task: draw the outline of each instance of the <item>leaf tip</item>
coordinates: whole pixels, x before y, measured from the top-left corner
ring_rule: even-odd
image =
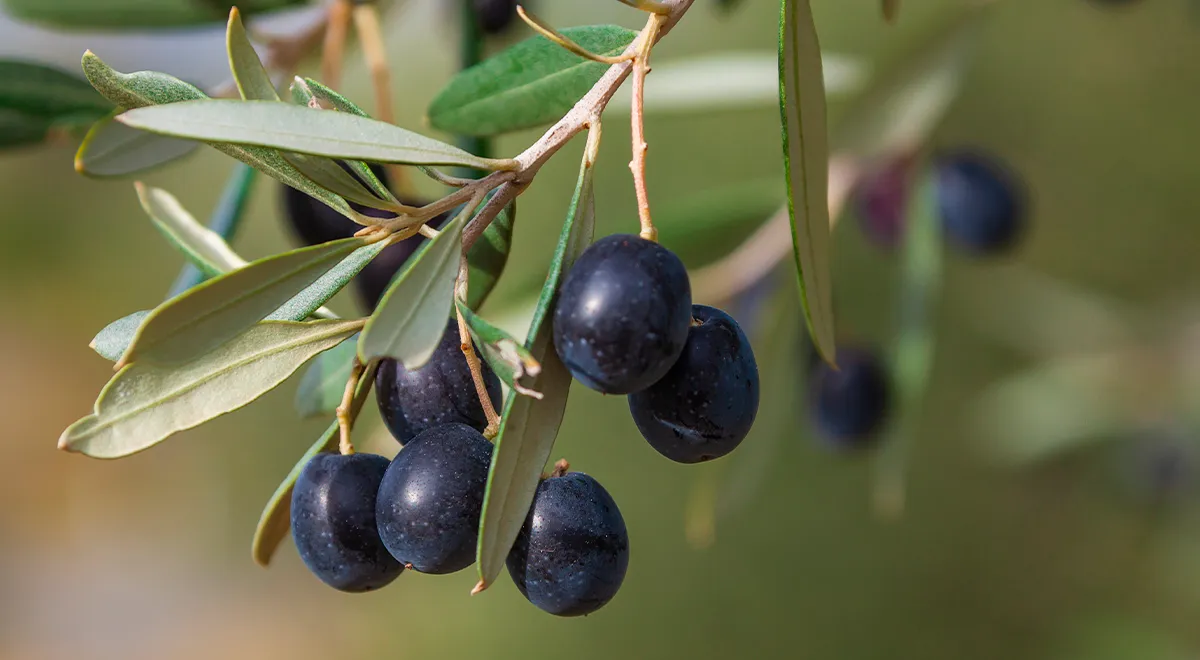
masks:
[[[471,591],[472,596],[476,595],[487,589],[491,585],[485,581],[481,579],[474,587]]]

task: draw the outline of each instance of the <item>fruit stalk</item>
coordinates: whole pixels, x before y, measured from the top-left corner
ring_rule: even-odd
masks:
[[[351,430],[353,422],[352,413],[354,399],[358,384],[365,370],[365,365],[355,356],[349,377],[347,381],[342,400],[335,412],[339,427],[339,450],[342,455],[352,455],[354,451],[351,440]]]
[[[460,348],[468,365],[479,400],[487,420],[487,425],[483,432],[484,437],[492,441],[498,433],[501,420],[489,395],[480,360],[473,347],[472,340],[465,319],[456,306],[456,314],[460,343]],[[463,301],[467,300],[467,290],[469,275],[468,253],[464,246],[455,294]]]
[[[631,140],[632,158],[629,164],[633,177],[641,229],[640,237],[657,242],[657,233],[652,221],[645,178],[646,158],[648,147],[645,136],[644,121],[644,93],[645,79],[650,70],[649,59],[658,34],[666,19],[666,15],[652,14],[642,32],[640,45],[633,66],[633,81],[631,119]]]

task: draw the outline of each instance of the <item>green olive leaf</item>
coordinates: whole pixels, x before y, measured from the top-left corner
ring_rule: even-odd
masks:
[[[251,145],[333,158],[426,165],[452,165],[487,170],[494,169],[494,162],[477,157],[453,146],[387,123],[342,112],[329,112],[309,107],[262,101],[198,100],[137,108],[119,115],[116,119],[130,126],[156,133],[221,144]]]
[[[174,104],[206,99],[206,95],[196,87],[166,74],[148,71],[125,74],[115,71],[89,50],[83,57],[82,65],[85,75],[96,90],[121,108],[140,108]],[[356,215],[343,198],[314,184],[286,161],[278,151],[250,145],[216,143],[210,143],[215,149],[263,172],[285,184],[311,195],[347,217],[354,219]],[[289,107],[281,103],[280,107]]]
[[[783,148],[795,261],[806,320],[816,347],[825,360],[834,365],[836,357],[830,260],[831,246],[828,201],[828,167],[829,153],[821,54],[809,0],[781,0],[779,52],[780,104],[783,128]]]
[[[516,215],[516,199],[498,214],[472,246],[468,253],[469,277],[467,305],[473,310],[479,309],[487,299],[498,281],[507,263],[512,243],[512,236]]]
[[[83,139],[75,157],[75,168],[78,173],[92,177],[114,177],[137,173],[154,168],[182,158],[194,152],[200,145],[195,142],[157,135],[134,129],[115,121],[115,113],[94,123]]]
[[[290,525],[290,508],[292,493],[296,480],[306,464],[318,453],[335,451],[339,443],[339,425],[335,420],[300,459],[271,496],[263,510],[253,538],[251,551],[254,562],[263,567],[268,566],[278,546],[289,533]],[[357,416],[371,391],[377,363],[371,363],[359,380],[351,406],[351,420]],[[348,372],[342,383],[343,391],[349,376]]]
[[[247,34],[237,7],[232,7],[229,13],[227,26],[226,43],[230,69],[242,99],[249,100],[280,101],[278,93]]]
[[[314,417],[324,415],[332,415],[341,402],[347,381],[351,374],[357,350],[355,338],[317,356],[302,374],[294,401],[297,412],[303,417]]]
[[[235,253],[223,238],[198,222],[178,201],[174,196],[164,190],[147,186],[138,182],[135,186],[142,206],[162,234],[194,264],[210,278],[246,266],[247,262]]]
[[[4,7],[13,16],[32,22],[67,28],[111,28],[125,30],[148,28],[179,27],[218,22],[225,17],[231,2],[210,0],[201,1],[193,0],[3,0]],[[304,4],[308,0],[238,0],[237,4],[246,15],[267,12]]]
[[[591,89],[609,67],[605,64],[591,61],[569,52],[542,36],[536,36],[519,43],[455,76],[431,103],[428,112],[429,124],[435,128],[460,135],[488,136],[536,126],[557,120]],[[635,32],[612,24],[563,29],[562,34],[593,53],[611,56],[621,54],[636,36]]]
[[[519,382],[525,376],[536,376],[541,370],[541,365],[528,349],[505,331],[494,326],[471,310],[469,306],[460,300],[455,300],[457,311],[462,315],[472,339],[484,359],[501,381],[520,394],[540,399],[544,398],[542,394],[524,387]]]
[[[541,372],[525,379],[524,387],[544,394],[541,399],[511,393],[506,400],[488,477],[481,517],[477,554],[480,581],[475,591],[482,590],[492,583],[504,567],[506,558],[525,520],[544,467],[548,460],[564,415],[571,381],[571,374],[559,359],[552,345],[550,317],[561,279],[577,258],[592,242],[595,220],[592,163],[585,155],[575,191],[546,280],[539,298],[525,343],[529,355],[541,364]]]
[[[398,359],[409,371],[420,368],[430,359],[443,334],[451,312],[454,287],[460,267],[462,247],[462,231],[468,215],[465,208],[431,240],[427,240],[407,262],[402,272],[393,280],[367,323],[358,343],[359,358],[364,364],[382,358]]]
[[[89,346],[101,356],[111,361],[116,361],[126,352],[138,328],[152,310],[140,310],[114,321],[104,328],[94,337]]]
[[[388,240],[381,240],[356,249],[338,263],[268,316],[266,320],[301,320],[316,313],[324,304],[343,288],[392,242]]]
[[[59,442],[60,448],[98,458],[118,458],[144,450],[172,435],[244,406],[281,383],[305,362],[320,352],[332,348],[359,330],[361,321],[316,321],[311,323],[267,322],[256,324],[217,349],[184,365],[165,367],[142,361],[126,365],[106,385],[96,402],[94,413],[74,423],[63,432]]]
[[[148,361],[164,364],[177,364],[186,362],[213,350],[278,309],[326,273],[346,256],[365,244],[362,239],[348,238],[267,257],[253,262],[244,267],[209,280],[161,304],[143,322],[121,362]]]

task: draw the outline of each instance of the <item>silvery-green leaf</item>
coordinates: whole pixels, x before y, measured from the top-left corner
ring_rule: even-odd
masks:
[[[151,312],[151,310],[142,310],[131,314],[114,321],[104,328],[95,336],[90,344],[91,348],[103,357],[111,361],[116,361],[123,355],[128,348],[138,328],[144,320]]]
[[[310,363],[302,375],[294,401],[297,412],[303,417],[314,417],[324,415],[332,415],[341,401],[347,381],[351,374],[357,348],[355,338],[350,340],[320,355]]]
[[[231,3],[223,1],[202,0],[3,0],[4,7],[11,15],[33,22],[65,28],[104,28],[122,30],[193,26],[222,21]],[[303,4],[306,0],[238,0],[237,4],[247,15],[276,10]]]
[[[278,385],[300,366],[315,355],[336,345],[356,332],[362,323],[350,321],[317,321],[309,323],[269,322],[254,325],[216,350],[186,364],[166,367],[146,362],[137,362],[123,367],[104,388],[96,402],[94,413],[78,421],[63,432],[59,442],[60,448],[98,458],[120,458],[148,448],[177,432],[188,429],[244,406]]]
[[[183,363],[211,351],[276,310],[317,280],[347,255],[365,243],[362,239],[349,238],[283,253],[255,261],[242,268],[209,280],[162,304],[149,315],[139,329],[130,348],[121,358],[124,363],[142,360],[165,364]]]
[[[115,71],[89,50],[83,57],[82,65],[85,75],[96,90],[117,105],[126,108],[139,108],[161,104],[170,104],[206,99],[205,94],[194,86],[162,73],[147,71],[125,74]],[[344,199],[314,184],[283,159],[278,151],[255,146],[211,143],[214,148],[253,167],[286,184],[315,197],[347,217],[354,219],[355,214]]]
[[[252,556],[257,564],[266,568],[281,541],[288,535],[290,527],[290,505],[294,485],[305,465],[318,453],[335,451],[339,443],[339,427],[336,419],[300,459],[271,496],[260,517],[252,543]],[[370,364],[359,381],[352,403],[351,418],[356,418],[371,390],[377,364]]]
[[[174,196],[164,190],[147,186],[138,182],[135,186],[142,206],[162,234],[194,264],[210,277],[246,266],[247,262],[237,255],[221,237],[199,223],[178,201]]]
[[[82,141],[75,157],[75,168],[77,172],[86,176],[101,177],[112,177],[128,175],[154,168],[182,158],[190,154],[200,146],[195,142],[162,136],[137,130],[115,121],[111,116],[95,122]]]
[[[76,130],[88,125],[112,111],[112,104],[91,88],[85,80],[58,69],[35,62],[18,60],[0,60],[0,146],[15,146],[42,142],[52,129]]]
[[[468,298],[468,306],[473,310],[479,309],[493,290],[507,263],[512,243],[512,234],[516,217],[516,199],[498,214],[472,246],[468,254],[469,275]]]
[[[543,394],[541,399],[510,393],[506,401],[489,472],[481,518],[477,555],[480,581],[476,590],[488,587],[498,575],[527,515],[543,469],[548,461],[565,411],[571,380],[570,373],[560,360],[552,345],[550,317],[561,279],[577,258],[591,243],[594,231],[595,214],[591,163],[585,155],[575,191],[550,269],[535,310],[525,344],[529,354],[541,364],[540,374],[525,379],[523,386]]]
[[[388,240],[381,240],[358,248],[349,254],[340,262],[268,316],[267,320],[302,320],[313,314],[326,302],[344,287],[384,249],[390,244]]]
[[[486,170],[493,169],[495,163],[472,155],[456,147],[391,124],[343,112],[332,112],[289,104],[257,101],[199,100],[138,108],[119,115],[117,119],[130,126],[162,134],[222,144],[252,145],[325,157],[423,165],[453,165]]]
[[[826,102],[823,87],[821,53],[809,0],[781,0],[779,52],[780,106],[782,116],[784,157],[795,261],[806,319],[815,345],[825,360],[834,363],[836,357],[830,260],[831,249],[828,201],[828,168],[829,152],[826,122]]]
[[[466,303],[455,300],[457,310],[463,317],[473,341],[484,359],[503,383],[523,395],[542,398],[541,393],[525,388],[520,384],[520,380],[526,376],[535,376],[542,370],[539,361],[530,353],[528,349],[505,331],[494,326],[474,313]]]
[[[423,366],[432,355],[444,332],[452,309],[453,292],[461,261],[462,233],[468,214],[461,211],[456,218],[445,226],[435,238],[428,240],[407,262],[403,271],[391,283],[368,322],[358,343],[359,358],[364,363],[383,358],[397,359],[410,371]]]
[[[338,162],[330,159],[293,153],[283,153],[283,158],[292,165],[305,176],[318,185],[339,195],[349,201],[371,208],[386,210],[395,210],[395,203],[381,199],[374,194],[357,178],[341,167]],[[367,166],[357,161],[345,161],[350,168],[356,162],[369,172]]]
[[[226,45],[231,72],[242,99],[249,100],[279,101],[279,97],[272,81],[249,39],[237,8],[233,7],[230,11],[227,24]]]

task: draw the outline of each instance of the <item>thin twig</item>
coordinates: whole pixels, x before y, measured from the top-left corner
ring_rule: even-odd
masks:
[[[595,62],[606,64],[615,64],[631,60],[634,56],[626,53],[618,56],[607,56],[593,53],[556,30],[528,11],[522,6],[518,5],[517,12],[520,18],[532,29],[561,47],[576,55]]]
[[[323,83],[331,88],[337,89],[340,85],[340,77],[352,7],[350,0],[333,0],[328,9],[328,17],[322,52],[322,63],[321,67]]]
[[[480,360],[474,349],[472,340],[464,316],[458,309],[456,304],[456,313],[460,342],[460,348],[468,365],[480,404],[487,420],[487,425],[483,432],[484,436],[490,440],[495,438],[499,430],[501,420],[490,397],[483,374]],[[460,269],[456,286],[456,299],[463,301],[467,299],[469,276],[469,268],[466,250],[462,255]]]
[[[642,42],[634,61],[631,119],[631,142],[632,156],[629,166],[633,176],[635,191],[637,198],[641,238],[652,241],[657,241],[657,232],[652,222],[645,176],[647,145],[645,137],[644,120],[644,93],[645,79],[650,70],[649,58],[659,30],[667,17],[662,14],[652,14],[648,20],[641,37]]]
[[[356,389],[359,381],[365,370],[364,364],[355,356],[352,366],[350,376],[347,381],[341,402],[335,411],[339,427],[339,452],[344,455],[352,455],[354,451],[351,440],[351,430],[354,421],[351,414]]]

